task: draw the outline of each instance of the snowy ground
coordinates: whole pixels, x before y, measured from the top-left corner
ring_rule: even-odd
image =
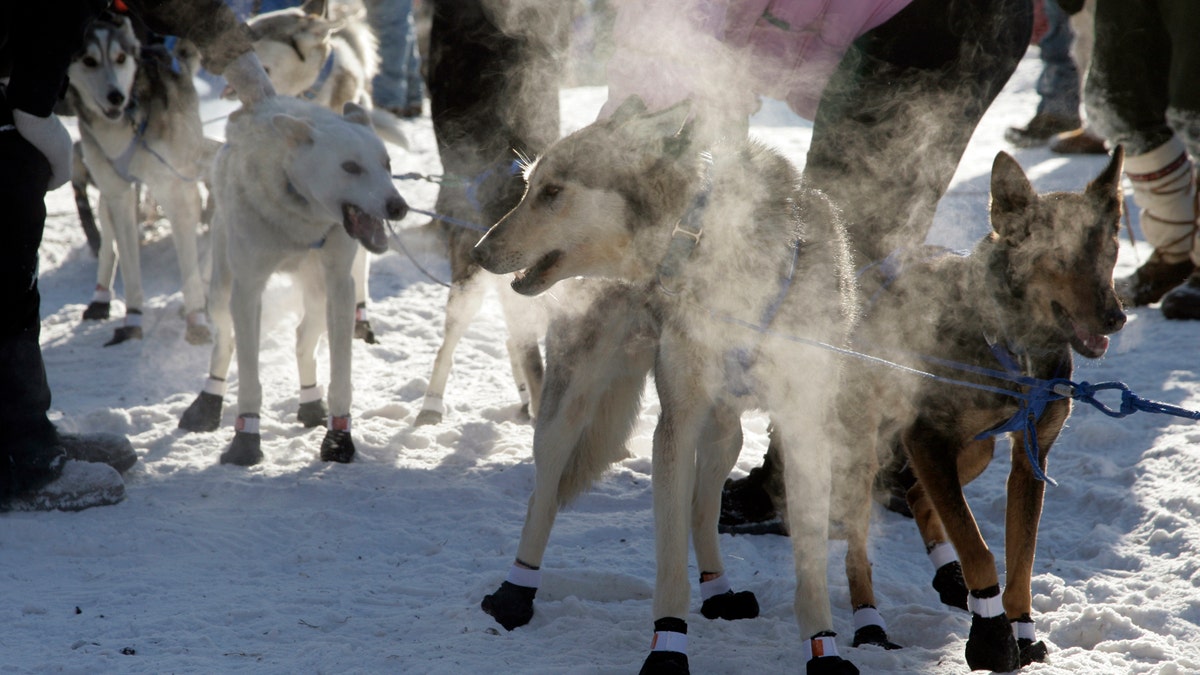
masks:
[[[210,349],[184,343],[176,267],[165,224],[142,248],[148,299],[145,340],[103,349],[117,322],[80,324],[97,266],[84,242],[68,187],[51,194],[42,263],[43,347],[62,429],[126,433],[142,458],[127,476],[128,498],[120,505],[74,513],[0,514],[0,673],[189,672],[629,673],[636,670],[649,647],[653,569],[649,441],[658,403],[650,395],[630,450],[634,453],[558,519],[546,557],[544,583],[532,623],[510,634],[479,610],[479,600],[500,583],[513,557],[534,475],[530,427],[518,421],[499,311],[487,306],[462,343],[448,388],[446,421],[432,428],[412,426],[441,335],[445,292],[395,251],[375,259],[371,289],[373,320],[381,345],[354,344],[356,463],[325,465],[316,456],[322,433],[297,426],[291,287],[283,280],[268,288],[263,349],[265,462],[252,470],[217,465],[218,456],[232,436],[230,408],[218,433],[183,434],[176,421],[204,382]],[[1033,586],[1037,630],[1050,646],[1049,661],[1026,668],[1027,673],[1197,673],[1200,661],[1200,426],[1177,418],[1142,413],[1119,422],[1081,406],[1055,446],[1049,467],[1061,486],[1048,489]],[[902,652],[844,648],[865,673],[965,673],[963,649],[969,618],[940,605],[928,583],[933,575],[912,522],[876,507],[872,545],[879,605]],[[691,615],[691,662],[695,673],[798,672],[804,666],[791,606],[793,583],[790,544],[780,537],[724,537],[721,543],[735,587],[755,591],[764,611],[756,620],[713,623]],[[1197,324],[1168,322],[1153,308],[1135,310],[1104,360],[1079,364],[1078,380],[1122,380],[1143,396],[1200,409]],[[938,216],[933,240],[967,246],[986,231],[986,192],[990,166],[1007,126],[1025,123],[1034,109],[1038,61],[1030,55],[982,122]],[[1103,157],[1065,158],[1041,149],[1014,152],[1040,190],[1079,189],[1103,167]],[[1002,560],[1004,453],[968,491],[984,534]],[[810,129],[770,110],[757,118],[753,131],[802,164]],[[411,122],[412,152],[395,152],[395,171],[441,172],[428,119]],[[565,131],[590,123],[604,98],[602,88],[563,90]],[[840,544],[834,543],[829,565],[836,625],[842,637],[852,634]],[[737,475],[757,465],[766,446],[764,418],[751,416]],[[428,182],[400,185],[411,204],[431,209],[436,189]],[[435,275],[448,277],[448,265],[428,244],[406,237]],[[1119,274],[1128,273],[1148,251],[1124,241]],[[412,216],[398,225],[413,228],[425,219]]]

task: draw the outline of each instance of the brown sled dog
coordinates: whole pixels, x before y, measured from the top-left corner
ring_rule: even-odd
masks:
[[[1015,159],[1002,152],[995,158],[991,181],[991,233],[967,256],[943,255],[922,260],[910,255],[908,264],[890,279],[863,278],[863,298],[870,298],[858,333],[859,347],[944,378],[1036,395],[1037,382],[1072,376],[1072,351],[1088,358],[1099,358],[1126,319],[1112,286],[1122,199],[1119,184],[1124,151],[1118,147],[1106,169],[1080,193],[1036,194]],[[879,430],[861,439],[882,449],[891,448],[897,433],[918,479],[907,498],[935,565],[944,564],[935,583],[945,601],[973,612],[965,657],[970,668],[1009,671],[1045,656],[1045,644],[1036,641],[1031,614],[1031,575],[1044,491],[1043,481],[1047,455],[1071,411],[1071,399],[1054,394],[1027,404],[1003,392],[958,385],[873,366],[855,366],[865,401],[857,428]],[[993,457],[994,434],[1009,432],[1013,448],[1008,483],[1005,545],[1007,582],[1002,597],[995,561],[964,498],[962,486],[980,475]],[[992,378],[977,370],[961,370],[956,363],[1012,374],[1013,381]],[[961,556],[961,579],[953,553],[947,543]],[[1027,448],[1038,456],[1036,469],[1027,456]]]

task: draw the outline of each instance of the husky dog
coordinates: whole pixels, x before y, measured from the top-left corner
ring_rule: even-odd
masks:
[[[69,67],[69,100],[78,117],[83,163],[99,190],[100,241],[96,291],[82,318],[92,320],[107,319],[110,311],[111,291],[118,259],[126,297],[126,319],[106,346],[141,337],[141,317],[144,299],[140,266],[137,183],[145,184],[170,221],[182,279],[188,341],[195,344],[212,340],[204,318],[205,298],[197,251],[197,229],[202,209],[198,184],[205,157],[211,158],[209,143],[204,139],[192,73],[182,61],[175,70],[171,57],[160,49],[141,49],[128,18],[109,14],[92,23],[82,53]]]
[[[354,326],[354,285],[351,268],[360,244],[376,254],[387,250],[388,240],[383,220],[404,218],[408,207],[392,184],[389,157],[383,144],[372,131],[366,110],[348,102],[343,117],[315,104],[289,97],[274,97],[230,115],[225,143],[214,163],[213,271],[210,292],[210,310],[216,330],[208,383],[181,418],[180,427],[192,431],[211,431],[219,424],[226,377],[236,338],[239,377],[237,430],[231,446],[221,455],[220,462],[250,466],[262,460],[258,422],[263,399],[258,374],[261,297],[270,276],[278,270],[291,273],[302,290],[305,312],[296,332],[300,384],[300,420],[309,427],[325,423],[327,413],[316,377],[315,348],[325,323],[330,351],[328,429],[319,454],[324,461],[350,462],[355,454],[350,429],[352,339]]]
[[[934,583],[944,602],[973,612],[965,659],[971,668],[1007,672],[1046,656],[1045,644],[1036,641],[1031,613],[1031,575],[1044,490],[1037,474],[1045,470],[1047,455],[1070,413],[1071,399],[1032,385],[1072,376],[1072,352],[1094,359],[1106,352],[1110,334],[1122,328],[1126,319],[1114,291],[1112,274],[1118,251],[1122,149],[1118,147],[1106,169],[1080,193],[1036,194],[1016,161],[1001,151],[992,169],[990,218],[993,231],[967,255],[915,256],[890,277],[864,276],[862,293],[872,298],[857,333],[863,349],[896,355],[899,362],[947,378],[993,387],[989,391],[870,366],[857,370],[857,405],[852,413],[859,442],[890,450],[897,433],[917,477],[907,499],[938,573]],[[961,490],[985,469],[993,457],[994,434],[1010,433],[1012,441],[1005,532],[1006,586],[1002,597],[996,566]],[[994,388],[1049,396],[1027,404]],[[982,375],[981,368],[1011,375],[1011,380]],[[1026,454],[1036,449],[1036,468]]]
[[[654,604],[655,641],[645,669],[686,672],[687,540],[693,535],[706,616],[756,616],[758,604],[731,591],[719,552],[717,526],[722,484],[741,450],[740,413],[753,407],[771,411],[786,460],[788,506],[797,577],[795,612],[809,653],[809,673],[857,673],[857,669],[837,653],[826,575],[836,425],[832,414],[841,373],[836,353],[810,344],[843,345],[854,322],[856,296],[842,224],[824,197],[803,187],[797,170],[780,155],[757,143],[717,145],[706,160],[694,142],[687,103],[650,115],[639,99],[631,98],[613,115],[555,143],[532,167],[524,200],[477,243],[476,260],[492,273],[517,273],[512,288],[525,295],[538,295],[568,277],[589,276],[623,280],[623,284],[594,302],[616,304],[615,327],[602,329],[583,318],[575,344],[581,352],[563,355],[548,337],[549,367],[533,444],[537,478],[515,566],[500,591],[484,599],[483,608],[509,629],[528,621],[538,567],[560,498],[579,484],[579,474],[614,458],[634,421],[637,397],[574,390],[575,383],[557,375],[562,358],[580,375],[580,386],[607,386],[626,394],[652,366],[662,411],[652,444],[657,570]],[[865,470],[842,472],[847,503],[868,505],[872,458],[863,458]],[[858,508],[848,524],[852,564],[865,563],[869,509]],[[855,604],[872,604],[868,567],[850,569]],[[633,338],[620,344],[594,339],[615,334]]]
[[[378,67],[375,37],[366,22],[363,8],[337,2],[332,12],[328,0],[307,0],[301,6],[263,13],[246,21],[253,38],[254,49],[279,95],[301,97],[340,113],[346,102],[354,102],[368,111],[375,131],[386,141],[403,148],[408,148],[407,139],[396,118],[387,111],[374,109],[369,88]],[[356,314],[355,337],[373,344],[377,341],[367,317],[369,255],[361,249],[354,268],[356,287]]]

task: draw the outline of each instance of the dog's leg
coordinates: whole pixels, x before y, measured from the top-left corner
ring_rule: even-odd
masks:
[[[692,529],[693,545],[700,574],[701,614],[709,619],[735,620],[758,617],[759,609],[756,597],[749,591],[734,592],[724,569],[720,554],[717,529],[721,500],[721,488],[740,452],[743,440],[739,413],[726,405],[718,405],[713,409],[697,450],[697,467],[692,509]]]
[[[1048,650],[1043,642],[1036,640],[1031,612],[1031,581],[1038,529],[1043,504],[1045,484],[1035,477],[1024,450],[1025,434],[1017,433],[1012,436],[1011,468],[1007,485],[1007,497],[1005,551],[1006,559],[1006,582],[1003,599],[1006,615],[1013,624],[1016,632],[1022,667],[1036,661],[1044,661]],[[1037,426],[1040,468],[1045,469],[1047,456],[1070,412],[1070,398],[1049,403]]]
[[[341,252],[328,245],[321,258],[326,286],[326,322],[330,359],[329,392],[330,426],[322,442],[320,454],[322,461],[351,462],[355,454],[350,425],[350,413],[352,402],[352,357],[354,325],[354,281],[352,273],[354,251]],[[354,249],[358,249],[357,243],[351,243]]]
[[[92,299],[82,315],[83,320],[106,320],[110,317],[112,296],[116,273],[117,255],[113,233],[113,221],[109,210],[109,202],[103,198],[102,192],[98,205],[100,222],[100,243],[95,287]]]
[[[583,317],[563,318],[550,324],[547,334],[546,372],[540,413],[535,421],[533,452],[536,474],[516,558],[506,581],[492,594],[485,597],[480,606],[508,630],[527,624],[533,616],[533,601],[540,579],[539,570],[558,509],[586,488],[613,463],[626,456],[626,443],[637,420],[646,375],[654,362],[655,343],[638,333],[636,314],[640,305],[632,296],[614,298],[616,303],[595,302]]]
[[[76,141],[73,146],[73,160],[71,182],[80,223],[93,256],[98,256],[101,244],[101,236],[88,198],[87,187],[90,179],[90,175],[83,158],[82,141]]]
[[[443,342],[438,350],[421,409],[415,421],[416,425],[426,425],[439,423],[444,413],[443,395],[453,361],[453,353],[481,306],[485,289],[481,275],[475,274],[459,280],[451,286],[447,300]]]
[[[103,194],[102,199],[107,203],[106,210],[109,214],[115,239],[120,274],[125,293],[126,313],[124,325],[115,330],[113,337],[104,346],[116,345],[131,339],[138,339],[142,337],[141,319],[144,300],[140,263],[140,239],[138,222],[136,218],[137,200],[137,187],[128,183],[128,188],[119,193]]]
[[[186,322],[185,340],[191,344],[206,344],[212,340],[211,332],[205,320],[204,313],[205,302],[203,282],[201,277],[197,244],[197,233],[201,210],[201,201],[198,186],[194,183],[188,183],[173,178],[162,181],[155,186],[154,193],[159,196],[164,212],[172,226],[172,238],[180,270]]]
[[[355,312],[354,338],[360,339],[369,344],[377,344],[378,341],[367,316],[366,309],[369,298],[369,276],[370,254],[366,249],[360,247],[355,256],[352,271],[355,287]]]
[[[320,337],[325,331],[325,315],[327,296],[322,280],[314,274],[297,274],[296,281],[300,284],[303,301],[303,315],[296,329],[296,340],[295,353],[298,369],[300,392],[300,403],[296,418],[307,428],[326,426],[330,411],[325,404],[317,378],[317,366],[316,351]]]
[[[959,471],[969,476],[976,462],[969,450],[978,450],[981,442],[976,441],[973,447],[962,448],[953,430],[944,429],[921,414],[905,433],[904,439],[919,484],[923,486],[961,561],[965,584],[969,592],[967,603],[972,615],[972,624],[966,647],[966,659],[971,670],[986,669],[1004,672],[1014,670],[1019,666],[1019,651],[1002,604],[995,560],[980,532],[962,490],[963,481]]]
[[[541,315],[541,309],[536,300],[527,299],[515,293],[503,283],[494,283],[504,315],[509,338],[506,344],[512,366],[513,374],[523,406],[523,413],[529,418],[537,418],[544,375],[542,356],[538,345],[539,329],[545,322]],[[505,278],[481,271],[480,274],[491,276],[493,281],[503,282]]]
[[[239,376],[238,395],[238,414],[233,441],[220,458],[220,463],[250,466],[259,463],[263,458],[259,428],[262,394],[258,360],[260,347],[262,294],[272,270],[258,266],[244,265],[233,273],[230,306]]]
[[[233,323],[231,311],[232,274],[227,253],[228,234],[219,208],[214,214],[212,233],[212,267],[208,303],[208,308],[215,330],[208,379],[202,391],[181,416],[179,427],[189,431],[214,431],[219,427],[227,376],[234,349]]]

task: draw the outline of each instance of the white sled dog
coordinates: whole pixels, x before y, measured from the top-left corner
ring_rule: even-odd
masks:
[[[355,451],[350,432],[352,338],[354,325],[354,284],[350,270],[360,244],[376,254],[385,251],[389,243],[383,220],[404,218],[408,207],[392,183],[389,157],[383,144],[372,131],[366,111],[350,102],[343,116],[298,98],[274,97],[230,115],[225,143],[214,163],[213,271],[209,306],[216,332],[207,384],[182,417],[179,426],[190,431],[212,431],[219,425],[226,378],[236,340],[239,381],[235,438],[219,461],[244,466],[257,464],[263,456],[258,426],[263,394],[258,374],[262,292],[275,271],[291,273],[302,291],[304,313],[296,334],[300,389],[299,421],[311,427],[329,422],[319,457],[325,461],[351,462]],[[323,323],[327,329],[330,353],[329,404],[326,410],[317,381],[315,351]]]
[[[327,0],[307,0],[303,5],[260,14],[246,21],[253,38],[254,48],[279,95],[298,96],[340,113],[347,102],[356,103],[368,111],[375,131],[385,141],[407,149],[408,141],[395,116],[385,110],[374,108],[370,92],[371,81],[378,70],[376,39],[369,27],[362,6],[336,2],[332,8]],[[369,299],[369,255],[362,249],[355,261],[356,301],[355,336],[373,345],[377,340],[367,317],[367,303]]]
[[[871,590],[866,548],[874,458],[863,457],[835,487],[831,471],[838,432],[833,411],[841,372],[834,352],[803,343],[845,344],[855,317],[856,298],[843,229],[835,211],[821,195],[803,187],[797,170],[781,156],[756,142],[719,144],[706,156],[693,140],[687,103],[653,115],[634,97],[611,116],[557,142],[531,167],[525,198],[476,245],[476,260],[494,274],[516,272],[514,290],[536,296],[567,277],[586,276],[621,279],[592,304],[611,306],[547,337],[547,374],[533,447],[537,477],[515,563],[506,582],[483,602],[483,608],[509,630],[530,620],[541,560],[558,506],[618,456],[638,411],[637,393],[645,373],[652,366],[662,411],[653,441],[652,467],[657,566],[654,605],[654,646],[644,665],[645,672],[687,672],[688,534],[693,536],[706,617],[742,618],[758,614],[752,593],[732,593],[719,551],[717,528],[722,485],[741,449],[740,413],[756,407],[770,411],[785,457],[789,522],[796,572],[795,610],[812,673],[857,673],[857,668],[837,654],[826,575],[831,493],[836,492],[854,512],[847,515],[851,585]],[[617,327],[593,325],[595,316],[616,317]]]
[[[176,61],[161,48],[142,49],[127,17],[107,15],[94,22],[86,37],[84,51],[70,65],[68,99],[78,117],[83,161],[99,191],[100,244],[96,291],[82,318],[86,320],[108,319],[114,278],[118,262],[125,290],[126,320],[106,346],[142,337],[141,322],[144,299],[139,253],[138,183],[145,183],[170,222],[182,280],[187,342],[198,344],[212,340],[204,316],[205,300],[197,249],[197,230],[202,210],[198,184],[206,159],[211,159],[212,142],[204,140],[191,70],[185,61]]]

